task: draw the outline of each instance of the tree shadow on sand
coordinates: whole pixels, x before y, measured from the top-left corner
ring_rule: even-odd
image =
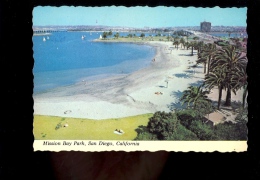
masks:
[[[197,87],[203,84],[205,82],[202,80],[198,80],[198,81],[190,83],[189,86],[197,86]]]
[[[181,101],[180,103],[179,100],[182,96],[183,94],[183,92],[182,92],[178,90],[179,91],[173,91],[171,94],[171,96],[173,96],[179,101],[174,103],[173,101],[170,105],[167,105],[167,106],[171,111],[174,110],[178,109],[182,109],[186,106],[185,105],[181,105]]]
[[[174,91],[169,95],[173,96],[178,99],[183,95],[183,92],[182,92],[178,90],[179,91]]]
[[[193,74],[194,72],[194,70],[187,70],[183,71],[186,73],[190,73]]]
[[[185,103],[183,106],[181,103],[182,102],[177,102],[173,103],[173,101],[171,104],[167,105],[167,106],[171,111],[176,110],[182,109],[186,107]]]
[[[178,77],[176,78],[181,78],[188,79],[192,77],[192,75],[188,73],[177,73],[179,74],[174,74],[174,76]]]

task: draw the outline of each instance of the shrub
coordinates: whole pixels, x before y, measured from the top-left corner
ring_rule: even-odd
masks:
[[[174,132],[173,132],[172,136],[167,140],[199,140],[198,137],[194,133],[187,129],[183,126],[181,124],[177,127],[179,128]]]
[[[247,140],[247,128],[246,124],[240,123],[224,122],[226,123],[216,125],[214,128],[214,131],[215,137],[216,135],[219,140]]]
[[[138,135],[134,140],[158,140],[156,136],[157,135],[152,134],[148,132],[144,132],[139,134]]]
[[[147,127],[143,126],[139,126],[136,130],[138,134],[135,140],[198,140],[197,136],[192,132],[180,124],[175,114],[162,112],[156,112],[153,117],[151,117]]]
[[[177,117],[181,124],[187,128],[189,129],[190,126],[193,120],[197,119],[198,117],[197,111],[190,109],[185,110],[176,112]]]
[[[139,126],[135,131],[138,133],[136,138],[133,140],[158,140],[156,135],[149,133],[148,129],[146,128],[148,127],[143,126]]]
[[[214,133],[210,126],[206,124],[205,124],[201,121],[195,120],[194,122],[193,120],[190,126],[190,130],[194,133],[195,133],[197,137],[201,140],[216,140],[217,138]]]
[[[169,139],[172,136],[173,132],[177,130],[179,123],[179,122],[176,115],[172,113],[158,112],[156,112],[153,117],[149,118],[149,120],[147,128],[150,133],[155,134],[156,134],[158,139],[161,140]]]

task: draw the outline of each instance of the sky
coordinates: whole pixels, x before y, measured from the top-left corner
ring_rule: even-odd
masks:
[[[33,26],[60,25],[94,25],[117,26],[133,27],[138,28],[149,27],[153,28],[160,27],[192,26],[200,26],[200,22],[206,21],[211,22],[212,26],[217,26],[221,25],[226,26],[246,26],[247,8],[222,8],[218,7],[210,8],[200,8],[190,7],[186,8],[176,7],[166,7],[162,6],[152,7],[142,7],[138,6],[134,7],[113,6],[105,7],[82,7],[64,6],[58,7],[44,6],[38,6],[33,9]]]

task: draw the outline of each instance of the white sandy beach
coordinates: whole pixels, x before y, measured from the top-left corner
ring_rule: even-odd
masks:
[[[193,68],[188,69],[189,66],[194,65],[197,59],[196,50],[194,56],[189,56],[192,50],[186,50],[173,48],[172,42],[153,42],[146,43],[156,47],[156,54],[154,63],[151,59],[151,66],[126,75],[119,75],[100,80],[92,81],[86,80],[74,85],[56,89],[50,92],[34,95],[34,114],[41,115],[48,115],[66,117],[85,118],[98,119],[117,118],[161,111],[169,112],[179,107],[179,98],[182,92],[187,89],[190,85],[200,83],[204,78],[203,68],[202,65],[195,69],[195,73]],[[217,90],[215,90],[208,96],[216,101],[218,96]],[[240,91],[235,97],[232,93],[232,100],[241,101],[242,97]],[[223,101],[225,98],[225,92],[223,92]],[[163,94],[154,94],[160,92]],[[167,84],[166,80],[168,80],[168,88]]]

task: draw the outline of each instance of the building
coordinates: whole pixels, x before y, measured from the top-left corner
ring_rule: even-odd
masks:
[[[211,23],[209,22],[204,22],[206,21],[200,23],[200,31],[203,32],[210,32],[211,28]]]

